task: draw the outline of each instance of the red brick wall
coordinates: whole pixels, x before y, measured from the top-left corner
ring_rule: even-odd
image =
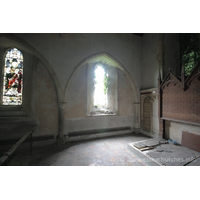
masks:
[[[184,131],[182,133],[182,140],[181,145],[190,149],[200,152],[200,135],[198,135]]]

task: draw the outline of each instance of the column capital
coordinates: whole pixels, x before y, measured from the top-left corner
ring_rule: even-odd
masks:
[[[62,109],[66,107],[66,102],[58,102],[58,103],[59,108],[63,108]]]

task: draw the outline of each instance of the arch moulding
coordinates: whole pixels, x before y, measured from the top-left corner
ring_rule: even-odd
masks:
[[[128,81],[128,84],[129,82],[131,88],[134,95],[133,94],[133,99],[134,103],[139,103],[139,94],[137,90],[136,89],[133,78],[130,75],[127,69],[116,59],[113,56],[106,52],[100,52],[91,55],[87,57],[78,64],[74,69],[65,87],[64,92],[64,99],[66,100],[69,87],[70,84],[72,79],[78,70],[86,64],[92,60],[94,60],[96,58],[106,58],[112,62],[116,64],[114,65],[121,70],[124,74],[124,75]]]
[[[27,49],[42,62],[48,71],[50,75],[52,78],[53,82],[55,86],[55,88],[57,95],[57,100],[59,105],[59,102],[62,102],[63,96],[61,87],[57,77],[52,67],[45,57],[37,50],[27,42],[21,38],[13,34],[2,34],[1,38],[2,37],[4,37],[14,41],[20,44],[25,48]],[[15,46],[20,49],[22,48]]]
[[[132,92],[133,101],[134,123],[135,132],[138,132],[140,128],[140,100],[139,93],[136,88],[135,85],[135,81],[128,71],[123,65],[123,64],[118,61],[118,60],[108,53],[106,52],[100,52],[91,55],[87,57],[78,64],[74,69],[72,73],[69,78],[64,90],[64,100],[66,103],[67,105],[67,97],[69,89],[70,84],[73,78],[79,69],[84,66],[93,61],[99,62],[99,58],[104,59],[106,59],[109,63],[109,61],[113,63],[115,66],[116,67],[122,71],[128,82],[131,88]]]

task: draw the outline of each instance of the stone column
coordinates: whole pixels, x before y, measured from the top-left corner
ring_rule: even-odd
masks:
[[[156,56],[156,60],[157,60],[159,64],[159,68],[158,71],[160,71],[161,75],[161,80],[163,80],[163,78],[166,74],[165,75],[164,64],[165,50],[166,48],[164,44],[165,33],[164,35],[164,33],[160,33],[159,36],[158,45],[159,51],[158,49],[158,54]]]
[[[64,135],[65,130],[64,129],[64,120],[65,122],[64,111],[66,106],[66,102],[58,102],[59,110],[59,127],[58,136],[59,137],[55,138],[57,142],[57,144],[63,144],[65,140]]]
[[[139,102],[135,102],[133,103],[134,111],[134,131],[135,133],[139,133],[140,131],[140,103]]]

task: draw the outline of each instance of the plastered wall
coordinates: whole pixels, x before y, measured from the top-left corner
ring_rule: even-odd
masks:
[[[33,137],[50,136],[54,137],[58,132],[58,117],[57,96],[55,86],[52,80],[52,78],[45,66],[33,55],[27,52],[28,50],[18,47],[18,45],[11,40],[9,40],[8,48],[1,48],[0,52],[1,62],[0,71],[4,72],[3,71],[4,61],[4,55],[7,50],[11,47],[15,47],[22,51],[24,57],[23,90],[23,102],[22,106],[0,106],[0,141],[9,140],[17,140],[30,130],[34,125],[39,127],[34,133]],[[3,74],[2,72],[1,81],[1,88],[2,90],[3,78]],[[0,97],[2,98],[2,91]],[[0,45],[4,43],[0,43]]]
[[[100,128],[105,124],[108,124],[104,127],[121,127],[126,126],[135,127],[134,122],[139,127],[139,115],[138,111],[139,99],[139,90],[141,86],[141,67],[142,45],[142,38],[131,34],[0,34],[0,48],[3,49],[0,56],[1,60],[5,49],[12,47],[20,49],[27,58],[24,70],[28,70],[24,75],[24,95],[22,109],[15,111],[13,109],[9,110],[1,109],[0,112],[1,117],[19,115],[25,118],[17,118],[18,122],[14,121],[12,126],[8,129],[4,128],[9,126],[4,121],[0,126],[5,134],[0,136],[0,140],[18,138],[32,126],[38,124],[39,128],[35,133],[35,137],[48,136],[58,137],[60,128],[64,131],[64,135],[70,131],[83,130],[88,130]],[[86,60],[99,52],[103,52],[109,55],[117,61],[118,65],[122,67],[119,71],[120,80],[119,81],[120,95],[118,108],[120,114],[116,116],[111,116],[95,118],[86,118],[87,106],[87,81],[85,68],[81,65]],[[20,127],[25,127],[24,119],[27,121],[27,116],[31,117],[31,123],[26,122],[27,128],[22,133]],[[13,130],[13,135],[8,133],[12,129],[19,130],[17,135]],[[59,111],[62,104],[64,112]],[[61,124],[61,118],[65,122]],[[133,107],[135,101],[135,112]],[[81,66],[81,70],[76,70]]]
[[[125,76],[122,71],[118,69],[118,111],[119,115],[124,116],[132,116],[134,114],[133,109],[133,94],[130,86]]]
[[[0,140],[7,139],[17,138],[32,126],[38,124],[39,128],[34,136],[45,136],[50,135],[56,137],[61,126],[63,135],[74,131],[98,129],[104,127],[111,128],[127,126],[134,128],[140,129],[140,98],[139,91],[142,89],[157,88],[158,84],[158,75],[159,69],[164,76],[170,66],[173,72],[177,74],[180,70],[177,66],[179,62],[179,47],[177,34],[172,34],[146,33],[141,37],[131,34],[8,34],[8,37],[4,34],[0,34],[0,70],[2,70],[3,60],[3,56],[6,50],[11,47],[19,48],[23,53],[25,58],[24,63],[24,90],[23,107],[19,109],[10,109],[0,108],[0,117],[13,116],[21,117],[11,123],[5,121],[1,121],[0,128]],[[105,61],[108,63],[113,59],[117,63],[118,71],[118,115],[114,116],[96,117],[87,117],[87,107],[88,103],[87,98],[88,91],[87,80],[86,65],[89,59],[102,52],[106,55],[111,56]],[[152,132],[156,133],[158,130],[157,111],[158,105],[157,99],[152,103]],[[170,128],[172,135],[175,134],[179,142],[181,137],[178,131],[174,132],[175,129]],[[58,112],[62,105],[63,112]],[[29,120],[23,116],[31,116]],[[193,128],[186,125],[188,130]],[[2,75],[0,79],[2,85]],[[62,117],[63,124],[60,122]]]
[[[39,123],[39,129],[37,133],[39,137],[40,136],[51,135],[56,136],[58,131],[58,114],[57,97],[54,84],[53,85],[52,79],[47,70],[42,64],[43,63],[39,62],[36,67],[36,70],[34,71],[35,75],[35,80],[33,80],[35,86],[34,91],[35,89],[34,101],[33,103],[34,107],[33,107],[36,117],[36,118]]]
[[[167,33],[169,34],[164,34],[164,40],[163,38],[164,46],[163,44],[164,56],[164,65],[163,63],[164,70],[164,74],[163,72],[164,77],[169,73],[168,69],[171,68],[173,74],[177,76],[180,76],[181,71],[180,67],[179,42],[179,34],[175,33]]]
[[[158,75],[159,70],[160,72],[162,81],[168,73],[168,69],[171,68],[173,74],[179,76],[180,74],[180,66],[179,45],[179,40],[178,33],[151,33],[149,34],[144,34],[142,42],[142,73],[141,77],[142,83],[142,88],[140,89],[145,89],[154,88],[158,86],[158,81],[157,83]]]
[[[86,95],[94,95],[87,92],[88,88],[88,80],[86,79],[87,75],[87,65],[81,67],[73,77],[72,81],[70,83],[68,92],[67,97],[67,105],[65,111],[65,134],[67,135],[68,133],[87,130],[89,130],[123,127],[129,126],[133,130],[134,119],[133,104],[133,96],[131,88],[121,69],[117,69],[118,79],[117,77],[118,84],[118,88],[113,92],[117,93],[118,99],[118,114],[114,116],[87,116],[87,101],[91,99]]]
[[[200,127],[196,125],[193,125],[181,123],[169,121],[166,121],[165,124],[165,134],[167,139],[172,139],[176,141],[180,144],[182,143],[182,133],[183,131],[191,133],[198,135],[200,135]]]
[[[159,67],[159,60],[163,58],[160,58],[159,55],[159,51],[161,51],[159,48],[159,35],[158,33],[156,34],[144,34],[142,42],[142,69],[141,80],[142,86],[141,84],[141,89],[146,89],[153,88],[157,87],[157,83]]]
[[[141,72],[141,67],[142,45],[141,47],[142,38],[138,36],[131,34],[91,34],[86,34],[17,34],[17,36],[21,38],[27,42],[44,56],[49,63],[53,69],[59,81],[61,88],[64,89],[71,75],[76,67],[84,60],[90,56],[96,53],[102,52],[106,52],[114,57],[125,66],[127,70],[134,80],[136,85],[136,88],[140,89],[141,82],[140,78]]]
[[[66,119],[75,118],[81,118],[86,116],[87,108],[87,70],[86,72],[87,67],[85,66],[84,66],[80,69],[79,69],[74,77],[71,82],[70,85],[68,92],[67,99],[67,105],[65,111],[65,117]]]

